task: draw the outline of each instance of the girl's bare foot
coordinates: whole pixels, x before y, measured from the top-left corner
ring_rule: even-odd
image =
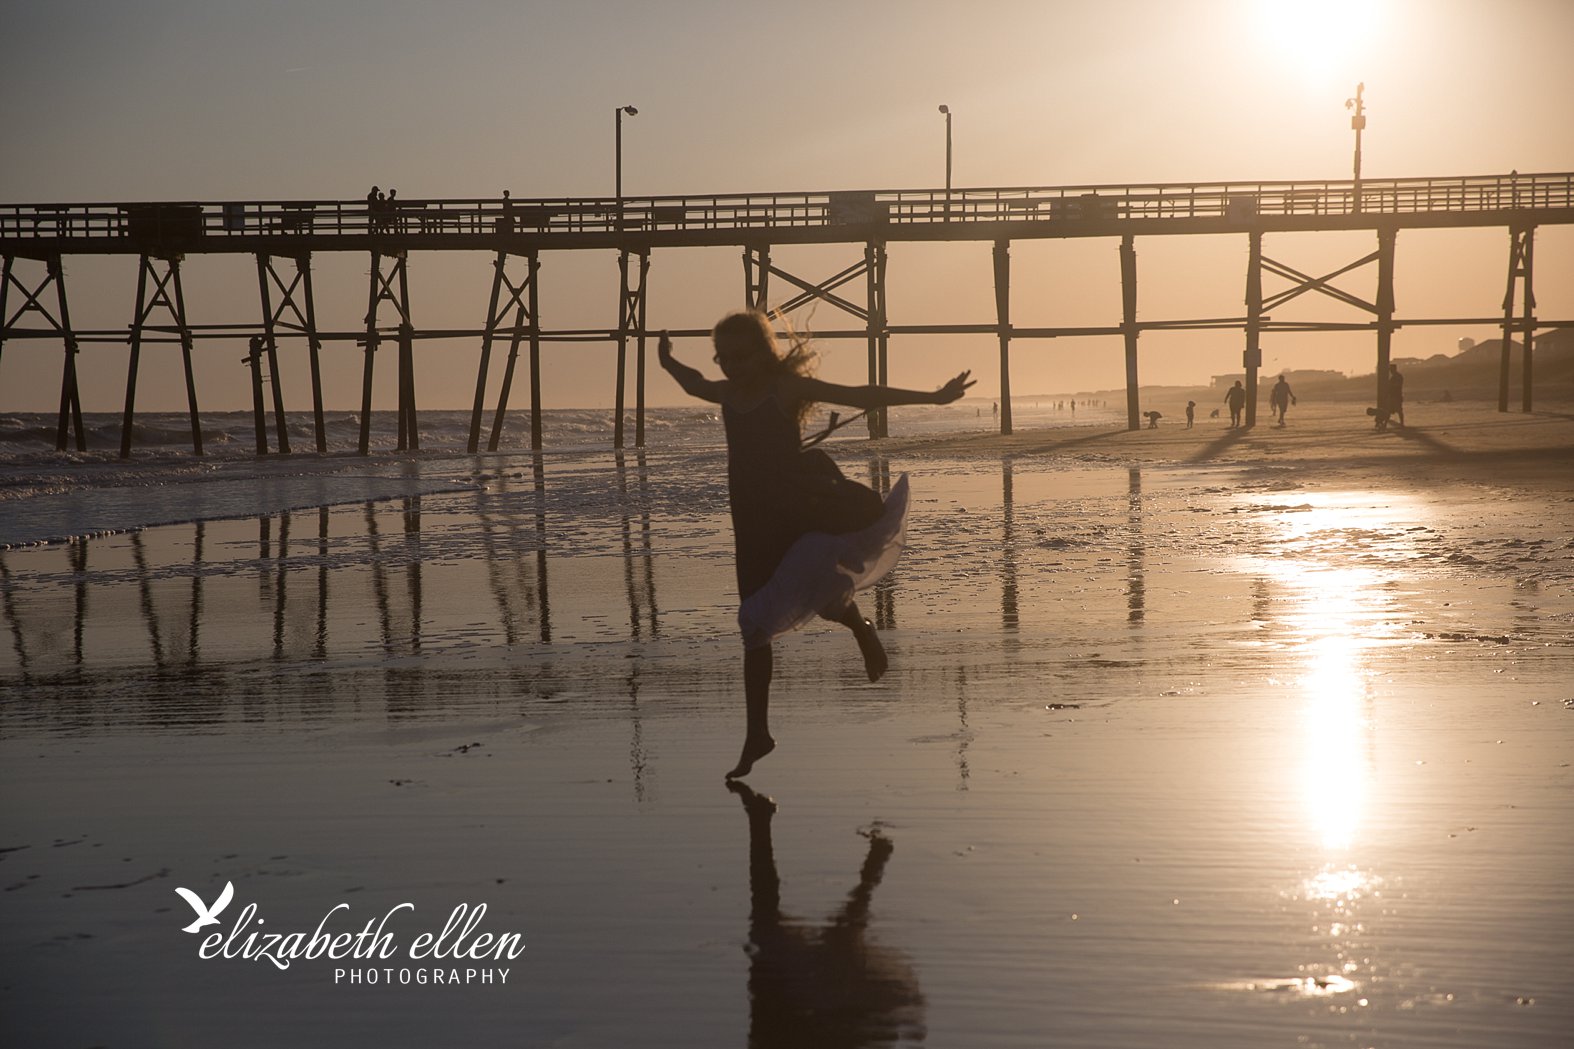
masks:
[[[863,657],[869,682],[877,682],[888,668],[888,659],[873,624],[867,619],[861,619],[858,625],[853,627],[853,631]]]
[[[736,766],[726,774],[726,779],[731,780],[748,775],[755,763],[773,751],[776,745],[774,739],[768,736],[758,739],[746,738],[741,755]]]

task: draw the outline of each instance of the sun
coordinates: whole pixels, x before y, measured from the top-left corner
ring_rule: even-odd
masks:
[[[1385,28],[1389,6],[1381,0],[1249,0],[1257,45],[1265,50],[1286,73],[1296,73],[1310,79],[1359,77]]]

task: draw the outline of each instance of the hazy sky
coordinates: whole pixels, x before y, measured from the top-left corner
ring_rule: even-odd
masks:
[[[361,198],[373,182],[409,198],[608,195],[613,187],[613,109],[636,104],[624,127],[624,191],[635,194],[930,188],[944,183],[944,102],[954,111],[956,186],[1349,178],[1353,140],[1343,102],[1364,80],[1369,117],[1362,173],[1373,178],[1574,170],[1574,5],[1564,0],[1205,0],[1161,2],[695,2],[294,2],[5,0],[0,7],[0,202]],[[1495,230],[1399,235],[1398,314],[1489,317],[1501,311],[1508,237]],[[1120,319],[1116,241],[1019,242],[1014,248],[1013,319],[1018,324],[1110,324]],[[1138,238],[1140,319],[1240,315],[1246,238]],[[994,320],[988,244],[891,248],[888,293],[893,324]],[[735,249],[656,251],[649,280],[651,326],[704,327],[742,298],[741,266]],[[611,253],[548,253],[541,269],[542,321],[548,327],[614,327],[618,271]],[[420,327],[480,327],[489,289],[489,259],[482,252],[412,258],[412,310]],[[1012,386],[1020,394],[1118,385],[1124,372],[1118,339],[1016,343]],[[193,322],[250,322],[260,318],[253,262],[192,255],[183,272]],[[1239,368],[1241,337],[1237,333],[1146,334],[1141,341],[1143,382],[1186,382]],[[135,307],[135,259],[68,259],[72,319],[82,328],[125,328]],[[894,339],[892,381],[930,387],[963,366],[976,368],[984,395],[996,388],[993,339]],[[611,403],[612,347],[561,343],[549,348],[544,387],[549,406]],[[0,368],[0,410],[51,408],[58,396],[60,344],[10,342]],[[1372,336],[1294,335],[1265,342],[1267,367],[1372,368]],[[421,406],[467,406],[473,388],[476,344],[419,344]],[[1536,243],[1538,316],[1574,320],[1574,229],[1543,228]],[[366,257],[317,255],[320,324],[353,329],[365,304]],[[239,344],[198,341],[198,385],[205,409],[250,405]],[[1333,269],[1373,249],[1365,235],[1269,236],[1266,253],[1310,273]],[[117,410],[124,394],[125,347],[99,344],[84,350],[84,409]],[[166,410],[184,405],[174,347],[154,346],[145,355],[139,405]],[[818,280],[862,256],[858,246],[778,252],[778,263]],[[326,362],[331,406],[358,404],[359,351],[340,343]],[[1460,336],[1494,337],[1481,328],[1409,328],[1395,338],[1401,356],[1451,351]],[[828,343],[822,375],[847,382],[862,379],[862,343]],[[304,349],[284,343],[289,407],[309,407]],[[377,407],[393,407],[393,354],[381,355]],[[1334,305],[1278,316],[1364,320]],[[1342,283],[1371,298],[1376,273],[1368,266]],[[683,395],[658,375],[651,400],[678,404]],[[814,325],[848,326],[823,307]],[[701,364],[709,353],[692,343],[679,351]]]

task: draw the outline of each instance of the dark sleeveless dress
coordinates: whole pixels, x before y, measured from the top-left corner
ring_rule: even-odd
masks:
[[[728,447],[728,480],[740,606],[739,621],[747,645],[754,646],[805,623],[824,608],[838,607],[891,569],[905,544],[906,478],[900,479],[887,500],[841,476],[829,458],[817,450],[801,451],[798,425],[771,395],[750,410],[737,410],[722,404]]]
[[[737,411],[724,404],[721,409],[727,438],[729,493],[735,544],[736,569],[740,600],[745,599],[768,582],[788,550],[804,531],[804,522],[797,520],[786,492],[798,471],[800,440],[797,422],[786,414],[774,396],[769,396],[749,411]]]

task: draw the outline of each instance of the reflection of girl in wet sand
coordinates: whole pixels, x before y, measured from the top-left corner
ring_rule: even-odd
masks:
[[[837,1049],[920,1041],[925,1037],[925,1002],[914,970],[904,954],[870,941],[867,931],[871,898],[894,848],[877,828],[864,832],[870,844],[856,884],[840,909],[820,926],[798,921],[782,913],[771,831],[776,804],[735,780],[728,787],[741,797],[748,816],[750,831],[750,1049],[767,1049],[810,1046]]]
[[[899,480],[882,506],[868,489],[842,478],[826,455],[801,450],[800,424],[810,405],[819,402],[869,409],[908,404],[945,404],[959,399],[970,384],[965,371],[932,393],[871,385],[852,388],[811,378],[812,354],[798,341],[786,355],[779,353],[771,323],[763,313],[749,310],[724,317],[713,330],[715,358],[726,378],[712,381],[674,358],[670,341],[663,333],[658,346],[659,361],[687,393],[721,405],[728,446],[728,478],[740,600],[739,621],[745,646],[744,670],[747,726],[741,757],[727,778],[745,776],[775,745],[768,728],[768,701],[773,662],[771,640],[819,615],[850,628],[860,647],[868,679],[878,680],[888,663],[874,628],[853,603],[854,593],[873,584],[893,567],[903,545],[907,494],[905,477]]]

